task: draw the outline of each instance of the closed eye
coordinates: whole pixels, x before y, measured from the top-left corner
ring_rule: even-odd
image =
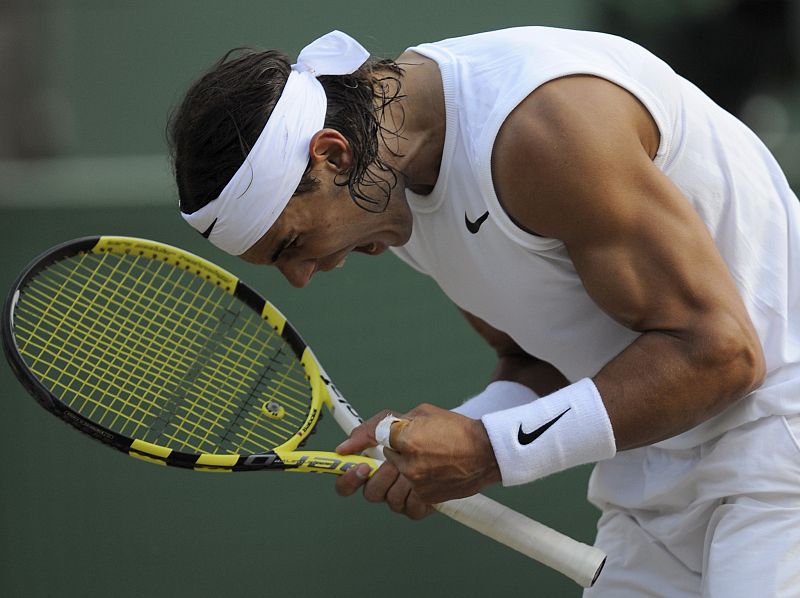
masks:
[[[275,263],[278,259],[284,250],[298,246],[299,235],[294,235],[291,239],[282,241],[278,248],[273,255],[270,262]]]

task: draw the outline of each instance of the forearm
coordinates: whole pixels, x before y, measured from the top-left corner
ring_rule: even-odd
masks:
[[[663,333],[645,333],[604,367],[593,379],[602,397],[613,427],[618,450],[625,450],[654,443],[682,433],[720,413],[756,388],[763,378],[764,366],[760,348],[751,334],[721,335],[718,328],[705,334],[699,330],[687,338]]]
[[[728,318],[722,323],[712,315],[683,334],[658,332],[645,333],[604,367],[593,379],[583,379],[537,401],[504,411],[484,414],[483,419],[505,485],[527,482],[573,466],[613,457],[616,452],[654,443],[681,433],[709,419],[757,387],[763,375],[763,357],[755,335],[748,326],[737,328]]]

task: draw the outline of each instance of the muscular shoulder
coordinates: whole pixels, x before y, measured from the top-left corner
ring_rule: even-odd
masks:
[[[565,213],[576,208],[569,203],[591,196],[617,183],[620,172],[633,173],[655,155],[659,140],[657,127],[644,106],[629,92],[606,80],[590,76],[570,76],[549,82],[538,88],[513,110],[499,131],[492,154],[492,169],[495,188],[502,205],[513,219],[532,232],[546,236],[559,237]]]

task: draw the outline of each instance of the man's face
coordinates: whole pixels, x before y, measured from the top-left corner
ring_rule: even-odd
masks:
[[[351,198],[347,188],[334,185],[333,180],[320,177],[320,186],[316,190],[293,197],[270,230],[252,247],[239,257],[254,264],[276,265],[292,286],[304,288],[317,271],[329,271],[342,265],[352,250],[377,256],[391,246],[399,246],[406,243],[411,233],[411,215],[403,197],[392,197],[386,211],[379,213],[368,212],[357,206]]]

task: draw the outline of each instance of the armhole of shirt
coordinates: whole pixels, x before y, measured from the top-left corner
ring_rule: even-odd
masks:
[[[640,101],[648,111],[656,124],[661,139],[653,163],[663,171],[670,160],[672,137],[672,129],[668,114],[659,100],[645,88],[635,81],[620,74],[591,67],[577,67],[571,66],[562,69],[555,68],[550,70],[531,85],[519,87],[507,95],[507,101],[495,109],[489,119],[479,142],[480,152],[478,159],[478,178],[482,193],[486,199],[487,209],[501,230],[513,241],[523,247],[534,252],[542,252],[560,248],[564,245],[560,239],[538,236],[524,229],[512,219],[502,206],[495,192],[491,168],[491,159],[494,143],[501,127],[512,110],[539,87],[545,83],[561,77],[573,75],[590,75],[605,79],[625,89]]]

